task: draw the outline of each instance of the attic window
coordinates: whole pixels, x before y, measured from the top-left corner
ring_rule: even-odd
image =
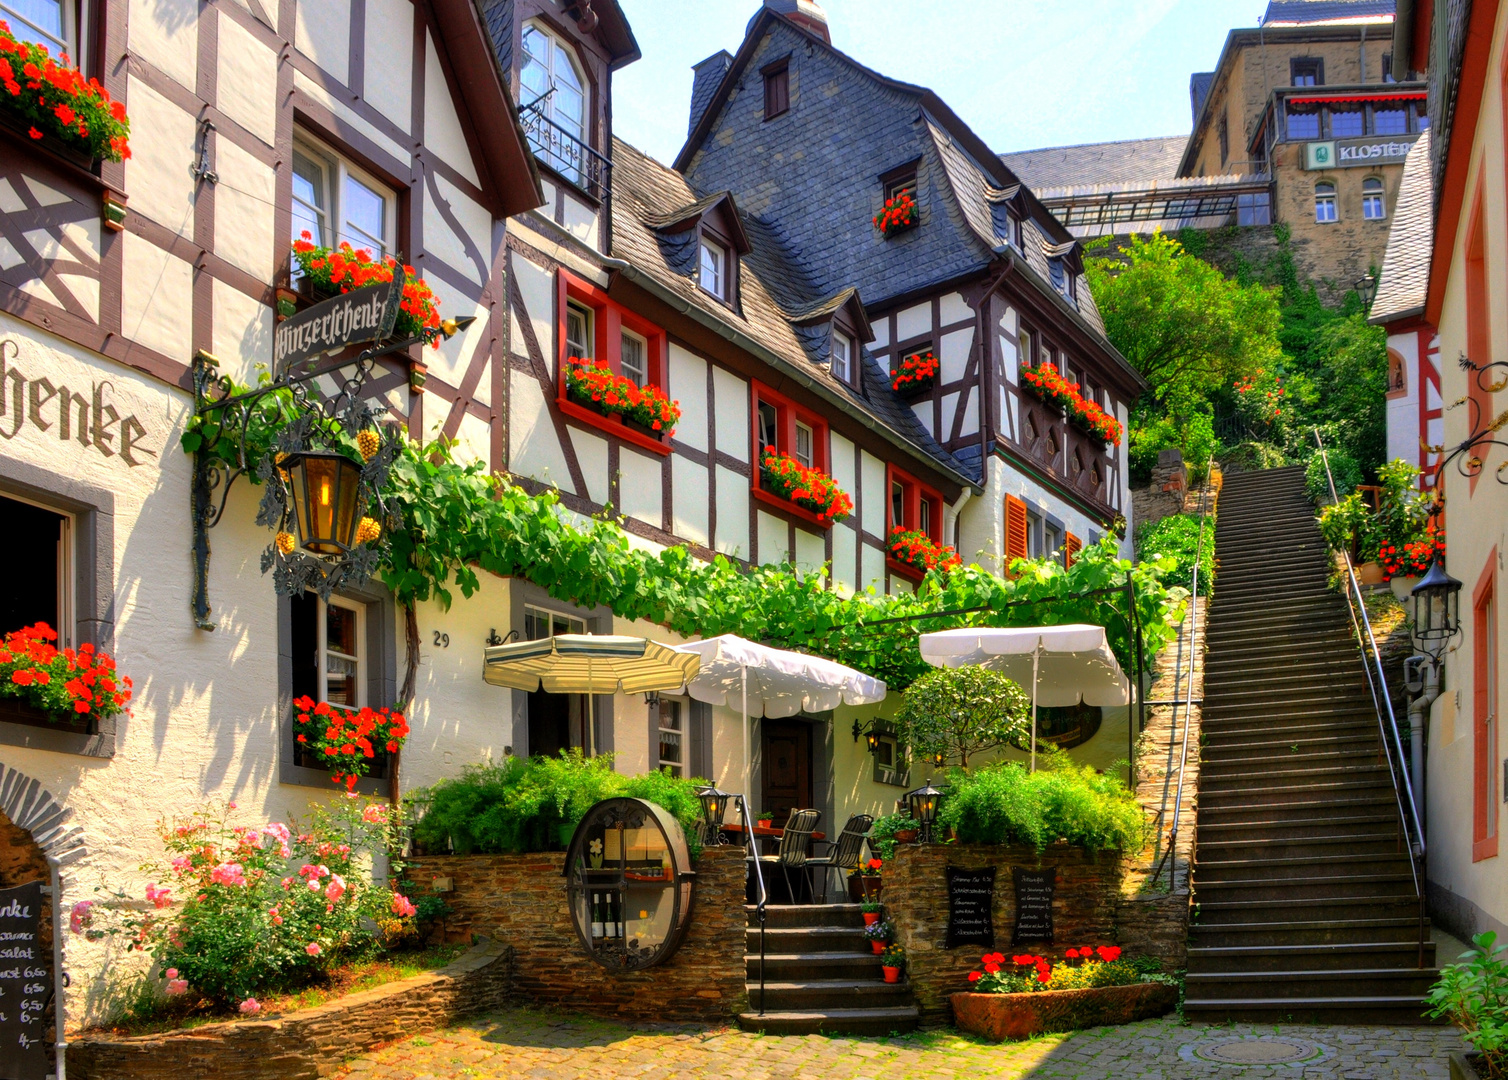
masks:
[[[1323,59],[1318,57],[1295,57],[1290,60],[1291,76],[1291,86],[1315,86],[1324,85]]]
[[[847,385],[853,385],[855,381],[857,350],[854,338],[839,328],[835,322],[831,334],[831,373],[837,380]]]
[[[726,301],[728,297],[728,249],[703,233],[700,244],[699,283],[703,290],[720,300]]]
[[[913,161],[879,176],[881,190],[881,211],[874,222],[887,237],[914,227],[919,219],[918,180],[918,161]],[[899,217],[886,215],[886,211],[903,203],[910,203],[910,211],[900,210]]]
[[[761,69],[764,81],[764,119],[768,121],[789,111],[789,58],[783,58]]]
[[[1060,256],[1048,259],[1053,288],[1071,302],[1076,302],[1076,276],[1068,267],[1064,258]]]

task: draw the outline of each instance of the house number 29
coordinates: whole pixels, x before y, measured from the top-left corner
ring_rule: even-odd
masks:
[[[449,635],[436,630],[434,633],[434,646],[441,648],[448,648],[450,644]]]

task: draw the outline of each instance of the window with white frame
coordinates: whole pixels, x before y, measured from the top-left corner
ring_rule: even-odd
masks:
[[[318,623],[318,637],[320,681],[320,700],[342,709],[358,709],[366,705],[363,672],[363,627],[366,606],[333,596],[328,602],[319,601],[321,617]]]
[[[293,161],[292,239],[301,239],[306,232],[310,242],[320,246],[335,247],[346,241],[357,250],[366,249],[377,259],[394,251],[397,209],[395,192],[334,152],[301,139],[294,144]]]
[[[1328,182],[1320,182],[1315,185],[1315,219],[1317,223],[1332,223],[1338,221],[1335,184]]]
[[[538,640],[564,634],[584,634],[586,630],[584,619],[533,605],[524,605],[524,626],[523,637],[527,640]]]
[[[6,522],[7,550],[15,565],[27,567],[26,572],[11,575],[4,590],[0,590],[0,635],[43,622],[59,635],[52,644],[59,648],[76,647],[74,623],[74,522],[71,515],[10,496],[0,496],[0,514]]]
[[[78,63],[81,59],[79,45],[81,38],[78,32],[79,6],[75,0],[0,0],[0,15],[8,23],[15,39],[45,45],[53,55],[65,52]]]
[[[854,340],[845,333],[834,327],[831,337],[831,371],[834,377],[846,384],[852,384],[854,380],[854,362],[856,353]]]
[[[1369,220],[1383,220],[1386,216],[1384,197],[1384,182],[1379,178],[1372,177],[1363,180],[1362,189],[1363,218]]]
[[[702,289],[720,300],[727,300],[727,292],[728,250],[720,244],[704,235],[701,239],[699,277],[699,283]]]
[[[800,464],[809,468],[814,464],[814,448],[815,442],[813,428],[809,425],[797,420],[795,424],[795,440],[794,455]]]
[[[549,124],[531,127],[530,143],[539,159],[578,185],[582,182],[587,144],[585,81],[574,51],[568,44],[539,22],[525,24],[522,35],[523,61],[520,73],[522,106],[535,109]]]
[[[661,699],[657,707],[658,713],[657,730],[658,734],[657,767],[677,777],[683,776],[686,763],[685,750],[686,746],[683,702]]]
[[[620,362],[622,375],[641,387],[645,386],[648,380],[647,353],[647,344],[644,338],[626,329],[621,331]]]
[[[566,315],[566,333],[567,355],[585,359],[592,359],[594,338],[592,324],[593,312],[583,305],[568,301]]]

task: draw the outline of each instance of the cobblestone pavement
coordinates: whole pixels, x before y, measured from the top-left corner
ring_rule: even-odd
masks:
[[[449,1080],[463,1078],[529,1078],[533,1080],[593,1080],[696,1078],[739,1080],[885,1080],[975,1077],[1090,1080],[1272,1077],[1296,1080],[1395,1080],[1449,1077],[1448,1054],[1463,1045],[1450,1028],[1275,1025],[1185,1026],[1173,1018],[996,1045],[942,1030],[885,1038],[756,1035],[735,1030],[617,1024],[525,1009],[508,1009],[347,1061],[335,1075],[353,1080]]]

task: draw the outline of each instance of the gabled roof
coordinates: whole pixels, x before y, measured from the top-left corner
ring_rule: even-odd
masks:
[[[752,246],[740,262],[739,311],[707,295],[678,263],[678,252],[667,249],[664,232],[656,223],[708,198],[693,191],[682,176],[617,138],[613,141],[612,256],[626,264],[629,279],[675,298],[672,304],[773,365],[771,379],[794,378],[920,463],[969,488],[980,482],[976,472],[944,449],[891,389],[888,373],[863,349],[862,387],[857,390],[831,375],[827,321],[845,304],[858,299],[852,288],[821,296],[781,237],[759,219],[745,216],[741,221]],[[872,338],[866,322],[861,331]]]
[[[726,206],[725,218],[733,235],[729,237],[738,254],[746,254],[750,249],[749,241],[743,227],[732,192],[722,191],[704,197],[665,213],[656,215],[646,223],[663,232],[677,232],[694,228],[709,213],[719,206]]]
[[[866,344],[874,340],[872,328],[857,288],[848,287],[805,306],[786,309],[786,315],[790,321],[799,326],[808,326],[828,322],[840,312],[846,311],[858,331],[862,342]]]
[[[1432,172],[1430,162],[1430,131],[1423,132],[1406,157],[1376,294],[1369,315],[1369,322],[1380,325],[1422,315],[1427,297],[1434,228]]]
[[[1113,184],[1144,186],[1175,177],[1188,135],[1182,135],[1042,148],[999,155],[1009,168],[1035,189]]]
[[[1260,23],[1263,27],[1348,23],[1391,23],[1395,12],[1395,0],[1270,0]]]

